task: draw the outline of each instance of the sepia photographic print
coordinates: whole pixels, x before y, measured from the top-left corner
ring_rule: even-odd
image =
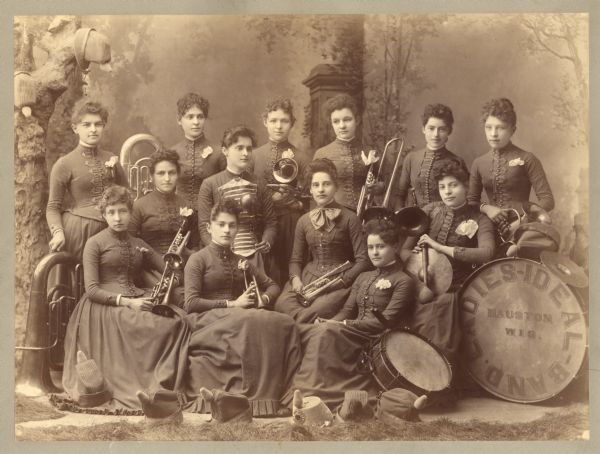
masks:
[[[71,441],[258,441],[262,442],[355,441],[425,442],[430,441],[567,441],[585,453],[590,441],[590,260],[590,15],[586,10],[558,11],[370,11],[365,2],[362,11],[309,12],[212,11],[110,14],[63,9],[59,14],[15,14],[12,18],[13,71],[4,82],[13,88],[14,200],[14,351],[5,363],[14,363],[14,431],[17,449],[28,442]]]

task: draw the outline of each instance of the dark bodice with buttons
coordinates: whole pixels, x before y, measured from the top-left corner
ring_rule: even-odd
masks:
[[[347,260],[353,262],[353,266],[341,275],[345,283],[349,286],[359,274],[369,268],[370,264],[367,257],[365,241],[362,232],[362,225],[356,215],[349,210],[335,203],[329,206],[341,208],[341,213],[334,221],[334,227],[329,231],[323,227],[317,230],[313,226],[310,219],[310,213],[304,214],[299,220],[296,227],[292,256],[290,262],[290,275],[301,276],[304,284],[311,282]]]
[[[398,258],[395,263],[375,270],[361,273],[354,283],[349,297],[341,311],[333,318],[337,320],[347,320],[346,325],[368,332],[381,332],[386,328],[373,316],[372,309],[376,309],[393,325],[398,325],[410,312],[414,297],[414,283],[411,278],[402,271],[403,266]]]
[[[143,267],[162,272],[164,265],[163,259],[146,243],[141,239],[133,237],[127,232],[114,232],[109,227],[89,239],[85,246],[83,255],[84,275],[85,285],[88,295],[93,302],[105,304],[115,304],[117,295],[136,297],[143,295],[146,291],[135,286]]]
[[[342,205],[352,210],[356,210],[361,190],[366,180],[368,169],[363,162],[361,157],[362,145],[356,138],[351,141],[347,142],[337,139],[324,147],[319,149],[315,152],[314,159],[326,158],[331,160],[336,167],[338,174],[338,190],[336,194],[336,201]]]

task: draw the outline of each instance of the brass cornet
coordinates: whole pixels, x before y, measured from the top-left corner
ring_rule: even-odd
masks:
[[[160,279],[155,285],[151,294],[150,298],[153,305],[152,312],[158,315],[172,318],[176,312],[169,306],[176,272],[182,268],[184,264],[182,253],[189,239],[191,232],[188,228],[188,218],[185,217],[175,237],[164,256],[165,266]],[[187,233],[182,233],[187,229]]]
[[[255,275],[251,273],[251,279],[249,283],[248,280],[246,271],[247,267],[242,267],[244,278],[246,290],[250,287],[253,287],[256,297],[256,307],[260,309],[260,308],[264,308],[268,305],[261,296],[260,291]]]
[[[321,294],[326,292],[329,288],[342,282],[341,277],[332,277],[343,272],[352,262],[347,261],[333,269],[319,278],[304,286],[299,294],[300,303],[304,306],[307,307]]]

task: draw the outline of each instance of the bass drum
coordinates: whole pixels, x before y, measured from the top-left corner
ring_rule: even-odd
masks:
[[[452,380],[452,369],[443,354],[432,344],[419,334],[406,330],[388,331],[375,343],[370,352],[370,363],[373,376],[383,390],[389,390],[395,388],[403,388],[409,390],[418,395],[441,391],[449,387]]]
[[[473,273],[465,282],[459,292],[459,297],[463,335],[462,354],[463,362],[473,379],[486,390],[496,396],[512,402],[529,403],[544,401],[560,393],[578,374],[586,356],[588,337],[585,318],[579,300],[569,287],[555,274],[538,262],[519,258],[503,258],[486,264]]]

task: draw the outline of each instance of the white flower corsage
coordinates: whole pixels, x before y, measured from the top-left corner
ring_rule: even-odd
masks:
[[[204,160],[205,159],[210,155],[213,153],[213,148],[210,146],[206,146],[202,151],[201,156]]]
[[[137,246],[134,248],[143,254],[149,252],[149,249],[144,247]]]
[[[289,148],[282,153],[282,158],[288,159],[292,159],[296,156],[291,148]]]
[[[240,259],[237,268],[244,271],[248,269],[249,265],[248,266],[248,261],[245,259]]]
[[[478,229],[478,223],[474,220],[470,219],[460,223],[457,227],[455,231],[458,234],[464,236],[468,236],[468,238],[473,238]]]
[[[516,158],[508,162],[510,167],[518,166],[522,166],[526,163],[520,158]]]
[[[105,167],[111,169],[113,169],[116,164],[119,160],[119,158],[118,157],[113,155],[109,160],[104,163]]]
[[[367,166],[377,162],[380,159],[377,155],[377,151],[375,150],[369,150],[368,155],[366,155],[364,151],[365,150],[361,151],[361,157],[366,167]]]
[[[375,286],[376,288],[381,290],[390,288],[391,287],[391,283],[389,280],[382,278],[381,278],[376,282]]]
[[[193,214],[193,210],[190,208],[186,207],[182,207],[181,209],[180,207],[180,216],[187,217],[191,216]]]

